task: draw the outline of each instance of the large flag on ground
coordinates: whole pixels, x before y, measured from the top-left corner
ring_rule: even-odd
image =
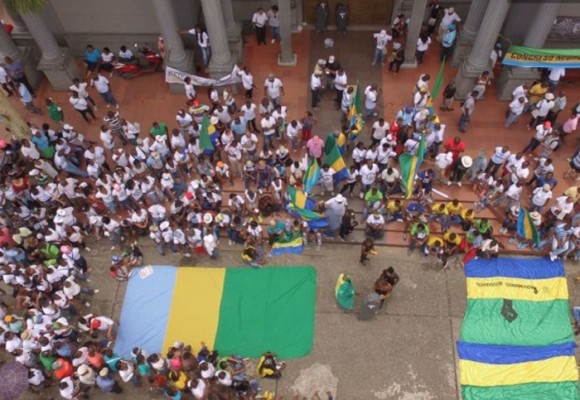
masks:
[[[520,205],[520,209],[518,217],[517,226],[517,231],[519,236],[525,239],[532,240],[536,243],[539,243],[540,240],[540,236],[536,226],[534,224],[533,220],[530,215],[529,211]]]
[[[312,266],[277,267],[254,269],[232,268],[204,268],[161,266],[148,266],[133,270],[126,291],[115,348],[115,352],[125,358],[129,358],[134,347],[142,348],[147,353],[163,353],[177,341],[192,345],[194,354],[198,352],[202,340],[212,350],[216,348],[222,355],[239,354],[244,357],[258,357],[266,351],[276,352],[281,358],[300,358],[310,353],[313,340],[316,282],[317,276],[316,271]]]
[[[313,187],[314,187],[318,184],[320,177],[320,168],[315,158],[311,157],[310,161],[304,176],[303,181],[306,194],[309,193]]]
[[[399,162],[401,173],[401,180],[405,193],[405,198],[407,199],[411,198],[415,179],[425,155],[426,151],[425,137],[423,134],[418,145],[417,154],[415,155],[405,152],[399,156]]]
[[[316,204],[313,200],[308,197],[304,192],[291,186],[288,186],[288,193],[290,200],[289,204],[287,206],[289,213],[295,217],[302,219],[308,223],[310,229],[317,229],[326,227],[328,224],[326,217],[312,210]]]
[[[304,246],[304,242],[302,237],[297,237],[291,240],[282,242],[274,242],[270,254],[273,256],[277,256],[285,254],[299,254],[303,252]]]
[[[545,258],[532,259],[516,258],[475,259],[465,265],[467,288],[467,307],[458,344],[460,382],[464,400],[544,400],[548,399],[569,400],[578,400],[578,372],[576,366],[574,337],[569,318],[568,292],[564,269],[561,262],[552,262]]]
[[[329,138],[332,137],[332,138],[329,142],[328,138],[325,144],[325,156],[326,154],[325,163],[327,164],[336,172],[334,177],[335,183],[337,183],[344,179],[348,178],[348,171],[345,164],[344,160],[339,150],[333,135],[329,133]]]
[[[214,152],[215,148],[212,141],[210,137],[210,121],[206,114],[202,119],[202,125],[201,123],[199,142],[199,146],[202,151],[207,151]],[[215,127],[214,130],[215,132]]]
[[[362,97],[360,91],[360,85],[357,83],[353,100],[353,103],[350,108],[348,114],[347,118],[349,122],[350,126],[351,133],[356,136],[358,136],[362,130],[364,123],[362,116],[363,112],[362,103]]]

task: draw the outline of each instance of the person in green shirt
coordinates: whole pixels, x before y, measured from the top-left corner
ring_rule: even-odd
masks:
[[[425,255],[424,248],[426,245],[429,234],[429,227],[422,223],[416,223],[411,226],[410,233],[411,235],[409,243],[408,253],[409,255],[414,251],[416,247],[420,247],[421,251],[421,254]]]
[[[363,211],[363,222],[367,218],[369,214],[377,211],[381,213],[384,211],[384,205],[382,204],[383,196],[382,192],[377,189],[376,187],[372,187],[369,191],[367,191],[364,197],[365,205]]]
[[[156,137],[157,136],[161,136],[168,135],[168,131],[167,124],[162,122],[161,123],[157,122],[153,122],[152,127],[149,132],[152,136]]]
[[[57,104],[53,101],[54,100],[50,97],[46,99],[46,105],[48,110],[49,116],[53,121],[59,123],[59,124],[63,124],[64,116],[62,108]]]
[[[473,224],[474,226],[477,230],[482,236],[487,237],[491,235],[492,233],[492,223],[486,218],[482,218],[480,219],[476,219]]]

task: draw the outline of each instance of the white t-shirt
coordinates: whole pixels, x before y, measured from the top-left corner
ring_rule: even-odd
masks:
[[[242,70],[238,72],[238,74],[241,78],[242,82],[242,84],[245,90],[251,90],[253,86],[253,76],[251,73],[247,73],[243,70]]]
[[[514,99],[509,105],[511,112],[517,115],[518,115],[522,114],[526,104],[524,101],[524,103],[520,103],[519,98]]]
[[[503,164],[508,157],[510,157],[511,153],[508,149],[508,151],[504,153],[503,151],[503,147],[499,146],[497,148],[496,146],[494,153],[491,158],[491,161],[495,164]]]
[[[532,203],[537,206],[544,206],[552,197],[553,196],[551,191],[544,191],[542,187],[536,187],[538,188],[534,189],[532,199]]]
[[[99,93],[104,93],[108,92],[110,88],[108,79],[101,75],[99,75],[96,80],[92,80],[91,82],[92,84],[96,89]]]
[[[424,42],[419,38],[417,41],[417,50],[420,51],[426,51],[431,43],[431,41],[430,37],[427,37],[427,41],[425,42]]]
[[[441,27],[446,29],[450,25],[455,22],[460,22],[461,18],[454,12],[450,14],[446,8],[444,16],[442,18],[440,23]]]
[[[376,164],[372,164],[370,168],[366,165],[362,166],[360,170],[360,173],[362,184],[366,185],[370,185],[374,183],[376,176],[379,171],[379,169],[377,165]]]
[[[370,110],[375,108],[376,107],[377,99],[377,93],[374,89],[373,91],[371,86],[368,86],[365,90],[364,92],[365,96],[365,108],[369,109]]]
[[[239,109],[242,111],[244,119],[248,121],[252,120],[256,118],[256,110],[257,106],[253,103],[251,103],[248,107],[246,103]]]
[[[380,33],[376,33],[372,35],[376,40],[376,48],[382,50],[384,50],[388,43],[388,42],[392,40],[392,36],[385,34]]]
[[[264,27],[266,23],[268,20],[268,15],[264,12],[261,13],[257,12],[253,15],[252,19],[252,23],[256,25],[258,27]]]
[[[255,134],[251,134],[250,136],[244,135],[240,140],[240,142],[243,148],[247,151],[255,151],[257,147],[257,142],[258,142],[257,138]]]
[[[275,129],[276,121],[271,115],[269,118],[262,118],[261,123],[262,130],[264,135],[267,136],[273,135],[275,133]]]
[[[272,100],[273,99],[280,97],[281,91],[281,87],[282,89],[283,85],[282,81],[278,78],[274,78],[273,81],[266,79],[264,85],[266,87],[268,98],[269,96]]]
[[[377,140],[382,140],[386,135],[389,129],[389,124],[385,121],[384,121],[382,126],[379,122],[380,121],[376,121],[372,126],[373,132],[372,137]]]
[[[552,68],[550,69],[549,80],[557,82],[559,81],[561,77],[565,76],[565,68]]]
[[[330,168],[326,171],[323,169],[320,170],[321,181],[328,184],[333,183],[334,176],[336,172],[335,171],[334,169]]]

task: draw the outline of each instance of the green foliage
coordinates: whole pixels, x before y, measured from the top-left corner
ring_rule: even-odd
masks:
[[[17,14],[25,14],[37,12],[43,9],[43,7],[47,4],[47,0],[2,0],[7,9]]]

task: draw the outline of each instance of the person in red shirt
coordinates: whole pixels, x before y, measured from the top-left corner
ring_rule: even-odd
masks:
[[[465,151],[465,144],[461,139],[460,137],[455,137],[455,138],[447,140],[444,145],[446,152],[452,152],[454,162],[459,158],[461,153]]]
[[[54,377],[59,381],[66,377],[73,376],[74,370],[71,362],[64,358],[58,358],[52,365]]]

